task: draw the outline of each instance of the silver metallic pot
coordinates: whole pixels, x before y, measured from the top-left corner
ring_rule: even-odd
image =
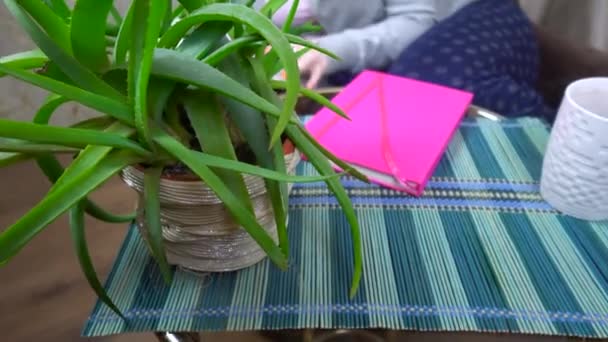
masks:
[[[195,179],[172,179],[162,178],[160,188],[161,218],[167,260],[171,264],[199,272],[228,272],[248,267],[257,263],[266,257],[264,252],[242,227],[236,224],[221,201],[205,183]],[[244,180],[250,195],[256,216],[261,225],[276,242],[277,232],[272,206],[262,178],[244,174]],[[128,167],[122,171],[121,176],[127,185],[137,191],[140,195],[139,204],[143,203],[143,172],[135,167]],[[285,156],[288,172],[293,174],[300,159],[300,154],[296,151]],[[146,238],[145,220],[142,206],[138,205],[137,225],[143,237]]]

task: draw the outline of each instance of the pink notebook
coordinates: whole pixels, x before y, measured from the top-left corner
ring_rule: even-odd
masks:
[[[432,84],[372,71],[364,71],[331,101],[349,114],[351,121],[341,118],[325,107],[307,123],[307,129],[318,139],[321,144],[340,158],[368,176],[371,181],[396,190],[404,191],[417,196],[421,195],[459,124],[471,103],[474,94]]]

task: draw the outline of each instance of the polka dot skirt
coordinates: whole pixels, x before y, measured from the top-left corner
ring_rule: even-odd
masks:
[[[475,104],[497,112],[508,117],[525,116],[541,116],[552,122],[556,111],[546,106],[542,97],[534,88],[538,76],[539,52],[531,23],[513,0],[480,0],[465,7],[455,14],[435,26],[408,47],[388,70],[389,73],[444,85],[473,92]]]

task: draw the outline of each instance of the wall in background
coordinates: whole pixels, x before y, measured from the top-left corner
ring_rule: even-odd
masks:
[[[608,1],[604,0],[519,0],[522,6],[533,21],[555,33],[557,33],[572,41],[594,47],[601,50],[608,51]]]
[[[0,118],[8,118],[18,120],[31,120],[37,109],[49,93],[39,90],[34,87],[8,77],[0,78]],[[25,51],[33,48],[33,44],[29,38],[18,25],[3,3],[0,3],[0,57],[18,52]],[[96,115],[93,111],[87,108],[69,104],[62,106],[53,119],[52,124],[65,125]],[[120,10],[124,10],[130,2],[130,0],[118,0]],[[68,1],[71,5],[74,1]]]
[[[36,106],[44,100],[45,94],[43,91],[37,91],[32,87],[8,77],[0,78],[0,117],[4,118],[19,119],[26,119],[31,118],[36,109]],[[27,36],[21,30],[4,5],[0,4],[0,56],[4,56],[10,54],[31,49],[33,45]]]

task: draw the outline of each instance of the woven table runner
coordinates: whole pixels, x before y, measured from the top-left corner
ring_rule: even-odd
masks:
[[[415,198],[348,178],[343,181],[355,205],[362,229],[364,272],[359,292],[353,300],[347,298],[352,272],[351,240],[348,225],[336,202],[322,183],[295,185],[291,198],[289,233],[292,245],[289,271],[282,272],[266,260],[248,269],[232,273],[203,275],[176,269],[171,286],[165,285],[139,234],[131,227],[105,287],[129,320],[127,324],[102,304],[97,303],[82,333],[87,336],[147,331],[228,331],[311,328],[381,328],[405,330],[502,332],[608,338],[608,223],[590,223],[560,215],[540,198],[538,185],[548,133],[547,125],[534,119],[517,119],[498,123],[485,120],[463,122],[436,171],[423,197]],[[305,175],[316,174],[308,163],[301,163],[298,172]]]

